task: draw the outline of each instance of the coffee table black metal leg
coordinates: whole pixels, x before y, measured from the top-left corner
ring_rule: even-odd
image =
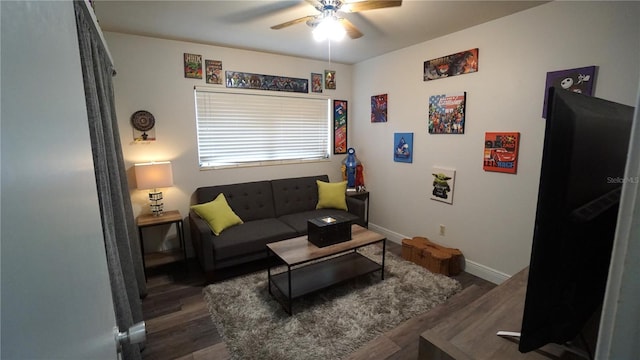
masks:
[[[382,266],[381,273],[382,271],[381,279],[384,280],[384,268],[385,262],[386,244],[386,239],[383,240],[382,258]]]
[[[267,248],[267,254],[268,260],[267,258],[268,266],[268,291],[270,295],[274,295],[272,294],[271,285],[271,258],[270,260],[271,253],[270,249]]]
[[[292,315],[292,294],[291,275],[291,267],[289,264],[288,269],[288,314],[291,315]]]

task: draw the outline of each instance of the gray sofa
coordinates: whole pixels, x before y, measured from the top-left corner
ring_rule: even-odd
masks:
[[[316,209],[318,199],[317,180],[329,182],[328,175],[311,176],[203,187],[197,189],[194,194],[192,204],[202,204],[213,200],[222,192],[232,209],[245,223],[227,228],[218,236],[214,235],[206,222],[191,209],[189,219],[192,243],[198,260],[208,279],[212,281],[216,270],[253,261],[267,258],[266,244],[307,234],[307,219],[330,215],[341,215],[351,218],[353,222],[364,226],[365,210],[365,201],[346,196],[348,211],[334,209]]]

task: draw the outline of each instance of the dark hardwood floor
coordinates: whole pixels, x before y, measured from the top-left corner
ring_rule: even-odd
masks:
[[[161,360],[166,359],[209,359],[213,360],[230,358],[227,348],[212,321],[202,294],[205,283],[205,279],[196,261],[191,258],[186,272],[183,263],[169,264],[154,268],[147,269],[148,277],[147,285],[148,295],[142,302],[143,312],[147,330],[147,341],[142,353],[143,359]],[[463,285],[463,290],[441,306],[421,315],[408,320],[392,330],[373,340],[350,356],[351,360],[363,359],[392,360],[417,359],[419,335],[454,310],[466,306],[496,285],[464,272],[454,277]],[[388,241],[387,250],[401,256],[401,245]]]

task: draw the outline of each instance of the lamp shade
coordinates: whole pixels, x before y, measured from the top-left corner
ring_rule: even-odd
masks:
[[[136,164],[134,166],[136,179],[137,189],[142,190],[159,188],[173,186],[173,180],[171,163],[167,161],[164,162],[156,162]]]

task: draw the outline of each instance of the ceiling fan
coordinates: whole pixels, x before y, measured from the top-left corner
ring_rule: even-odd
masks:
[[[303,22],[315,30],[319,27],[325,25],[330,22],[334,23],[338,23],[350,38],[355,39],[362,37],[364,35],[347,19],[339,16],[340,13],[350,13],[383,8],[400,6],[402,1],[371,0],[367,1],[349,0],[342,1],[338,0],[304,0],[320,12],[320,14],[307,16],[282,23],[271,27],[271,29],[277,30]]]

